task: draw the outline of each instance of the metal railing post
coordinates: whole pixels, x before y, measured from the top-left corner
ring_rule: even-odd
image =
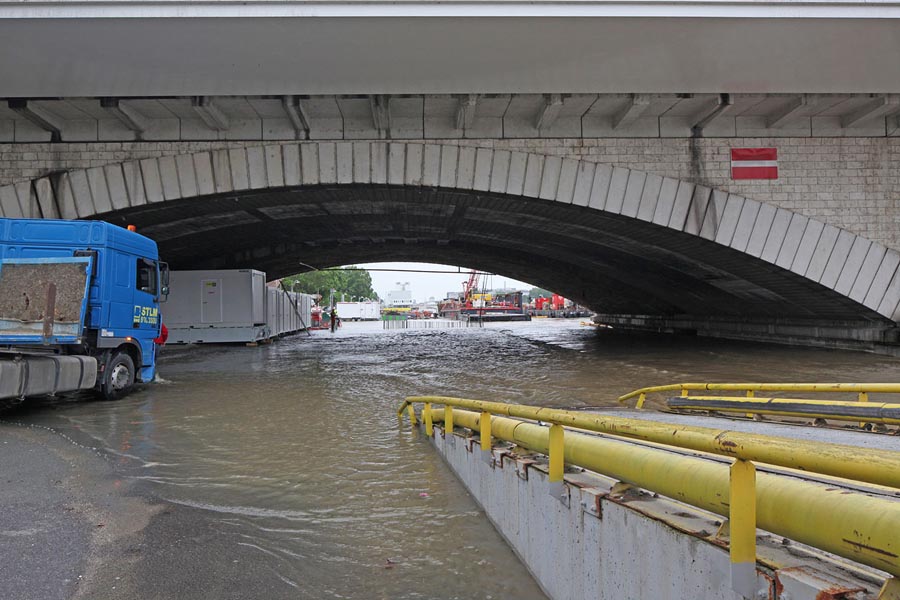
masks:
[[[747,398],[751,398],[755,397],[755,393],[754,390],[747,390],[746,392],[746,396]],[[754,414],[755,413],[745,413],[745,415],[749,418],[753,418]]]
[[[411,403],[408,407],[408,412],[410,420],[411,426],[414,427],[417,425],[417,420],[415,412],[414,407]]]
[[[479,423],[481,456],[485,463],[492,464],[492,441],[491,424],[492,418],[490,413],[486,411],[482,411]]]
[[[433,423],[432,410],[431,403],[425,402],[423,408],[423,419],[425,424],[426,434],[429,437],[433,437],[434,433],[433,428]]]
[[[746,598],[754,598],[756,593],[756,469],[751,461],[737,459],[730,468],[729,507],[731,578],[732,589]]]
[[[859,392],[858,395],[858,402],[864,403],[868,402],[869,398],[868,397],[868,392]],[[865,420],[864,421],[859,422],[859,427],[864,428],[866,424]]]
[[[480,426],[480,442],[481,450],[489,452],[492,450],[491,429],[491,416],[489,412],[484,411],[481,413]]]
[[[451,434],[453,433],[454,424],[453,423],[453,407],[450,405],[445,405],[444,410],[444,435]]]
[[[642,392],[639,396],[635,406],[635,408],[640,409],[642,409],[645,401],[646,399],[646,394]]]
[[[562,425],[556,424],[552,424],[549,429],[548,451],[549,463],[549,490],[550,494],[558,499],[562,499],[565,487],[563,482],[564,476],[564,454],[565,450],[564,429]]]
[[[556,424],[550,425],[549,436],[549,482],[555,482],[562,481],[564,470],[564,430],[563,426]]]

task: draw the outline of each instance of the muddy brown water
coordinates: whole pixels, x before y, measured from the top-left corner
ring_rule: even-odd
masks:
[[[437,394],[563,407],[610,406],[620,394],[641,386],[683,381],[900,381],[900,360],[872,355],[687,338],[619,335],[563,320],[537,320],[530,323],[493,324],[477,329],[383,330],[380,323],[348,323],[336,334],[296,335],[262,347],[167,347],[159,370],[165,382],[149,386],[119,402],[39,401],[13,415],[17,422],[47,427],[109,458],[119,476],[150,501],[198,515],[209,525],[191,543],[217,550],[190,554],[160,572],[145,572],[144,579],[226,582],[251,564],[257,581],[266,581],[265,598],[543,598],[539,588],[424,438],[397,425],[396,408],[405,395]]]

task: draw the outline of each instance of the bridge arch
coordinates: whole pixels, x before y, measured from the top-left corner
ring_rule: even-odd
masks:
[[[486,269],[557,290],[605,314],[644,318],[701,317],[705,319],[829,322],[866,322],[890,329],[900,317],[900,253],[852,233],[769,204],[688,182],[605,164],[532,153],[460,145],[358,141],[272,144],[144,159],[55,174],[0,188],[0,210],[7,217],[101,218],[122,224],[133,223],[156,241],[175,268],[259,267],[277,277],[302,270],[301,263],[323,267],[356,262],[403,260],[450,263]]]

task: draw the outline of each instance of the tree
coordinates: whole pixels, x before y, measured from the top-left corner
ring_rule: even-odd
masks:
[[[539,297],[544,297],[548,298],[552,297],[552,292],[538,287],[533,287],[529,293],[529,299],[533,300]]]
[[[313,271],[284,278],[283,283],[286,289],[310,294],[319,294],[327,302],[329,298],[330,290],[334,288],[336,300],[340,300],[341,294],[350,297],[378,299],[377,293],[373,290],[371,276],[366,270],[353,266],[340,269]]]

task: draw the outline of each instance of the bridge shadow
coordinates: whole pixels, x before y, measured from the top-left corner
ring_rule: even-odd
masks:
[[[365,142],[306,142],[224,150],[129,162],[34,180],[30,192],[45,217],[98,218],[123,225],[132,224],[159,243],[161,253],[175,269],[260,268],[272,278],[297,273],[306,264],[319,268],[365,262],[408,261],[453,264],[486,270],[555,290],[597,311],[615,327],[667,331],[692,331],[707,335],[867,349],[895,342],[900,301],[900,254],[864,238],[791,211],[690,182],[603,164],[521,152],[432,144]]]

